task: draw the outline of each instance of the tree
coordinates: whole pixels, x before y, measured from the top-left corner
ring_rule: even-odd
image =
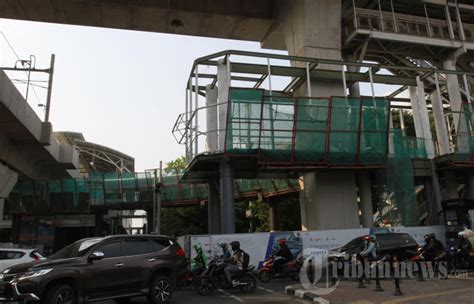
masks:
[[[163,208],[161,214],[161,230],[163,234],[174,236],[179,236],[193,234],[203,234],[207,233],[207,210],[206,206],[197,205],[195,206],[187,206],[168,208]],[[186,166],[186,161],[184,156],[181,156],[167,163],[164,169],[165,173],[172,174],[177,171],[185,170]]]

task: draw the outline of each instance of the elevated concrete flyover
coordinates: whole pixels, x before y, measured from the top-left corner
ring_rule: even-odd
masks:
[[[12,185],[12,180],[16,180],[16,175],[25,179],[50,179],[77,176],[76,171],[78,160],[78,154],[71,145],[60,144],[55,140],[51,124],[43,122],[36,114],[4,72],[0,70],[0,165],[5,177],[0,179],[0,189],[8,184]]]
[[[273,47],[284,48],[283,40],[273,34],[275,27],[273,17],[278,1],[266,0],[255,1],[251,0],[183,0],[178,1],[152,0],[131,1],[115,0],[81,0],[47,0],[25,1],[0,1],[0,18],[68,24],[155,32],[219,38],[246,40],[253,41],[274,40]]]

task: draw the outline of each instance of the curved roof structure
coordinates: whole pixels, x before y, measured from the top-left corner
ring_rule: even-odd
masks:
[[[55,136],[58,141],[61,142],[67,143],[74,146],[75,150],[79,153],[80,163],[80,168],[78,168],[84,175],[93,172],[134,172],[134,158],[117,150],[98,144],[86,141],[82,133],[65,131],[63,132],[55,132]]]

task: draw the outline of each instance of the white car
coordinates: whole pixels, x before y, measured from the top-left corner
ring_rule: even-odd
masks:
[[[0,272],[12,266],[33,261],[37,261],[45,259],[36,249],[32,249],[10,248],[0,248]]]

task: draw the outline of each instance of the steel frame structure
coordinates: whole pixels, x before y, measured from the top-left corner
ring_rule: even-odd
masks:
[[[185,90],[186,101],[185,106],[186,112],[179,115],[177,120],[172,130],[177,142],[186,146],[186,156],[188,164],[199,152],[199,137],[207,134],[198,128],[198,112],[205,110],[209,106],[200,106],[198,100],[199,96],[206,96],[205,89],[207,85],[215,86],[217,82],[217,73],[211,74],[199,73],[199,66],[218,66],[218,60],[223,58],[228,66],[231,81],[238,81],[249,83],[254,88],[260,88],[264,79],[268,79],[271,87],[271,76],[282,76],[290,79],[285,89],[281,91],[274,91],[270,89],[268,94],[280,94],[284,96],[289,96],[306,82],[310,88],[311,81],[320,80],[341,81],[347,97],[347,89],[352,82],[366,82],[370,83],[372,94],[375,98],[374,84],[383,84],[398,85],[402,87],[386,95],[390,97],[391,108],[398,108],[396,96],[409,86],[417,86],[417,77],[423,80],[432,77],[439,81],[434,90],[441,96],[439,76],[454,75],[462,77],[467,82],[474,78],[474,72],[469,72],[453,70],[438,69],[432,66],[406,66],[316,58],[265,53],[231,50],[227,50],[199,58],[194,61]],[[339,71],[335,70],[316,69],[321,65],[329,65],[339,67]],[[271,64],[271,60],[285,61],[289,66]],[[367,72],[348,72],[349,68],[365,69]],[[267,61],[267,65],[251,63],[258,59]],[[465,87],[466,95],[470,99],[471,93],[467,84]],[[393,75],[376,74],[383,71],[388,71]],[[218,106],[229,102],[220,102],[211,106]],[[449,108],[449,103],[443,107]],[[236,58],[235,62],[230,60]]]

